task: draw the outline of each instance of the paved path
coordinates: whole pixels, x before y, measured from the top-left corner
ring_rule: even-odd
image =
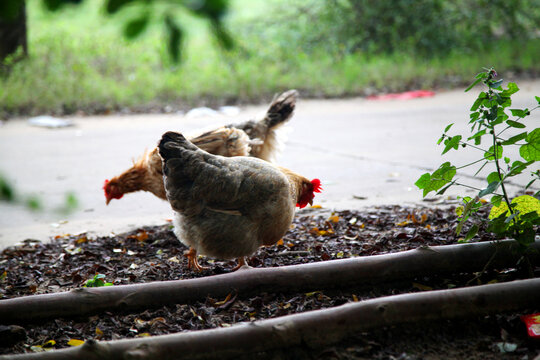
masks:
[[[46,208],[44,212],[32,213],[20,206],[13,206],[0,203],[0,248],[27,238],[46,240],[53,235],[89,231],[98,234],[117,233],[138,226],[160,224],[173,215],[167,203],[147,193],[130,194],[106,207],[102,189],[103,181],[119,173],[130,166],[130,161],[145,149],[155,146],[162,133],[168,130],[181,130],[188,133],[199,128],[248,119],[265,110],[265,106],[243,108],[240,114],[232,118],[222,117],[188,118],[178,115],[149,115],[72,118],[75,127],[54,130],[32,127],[23,119],[7,121],[0,129],[0,170],[12,180],[20,193],[35,193],[42,198]],[[466,128],[469,108],[476,96],[475,92],[450,91],[438,93],[435,97],[411,100],[370,101],[358,98],[343,100],[300,100],[295,114],[290,123],[293,131],[288,134],[288,142],[278,162],[308,177],[320,177],[325,191],[317,197],[315,202],[328,209],[360,208],[380,204],[408,204],[421,202],[421,194],[413,184],[422,173],[439,165],[444,160],[440,156],[441,149],[435,143],[445,125],[456,121],[455,130]],[[540,95],[540,81],[519,84],[522,90],[514,98],[515,108],[534,105],[534,95]],[[80,202],[80,209],[68,216],[62,215],[55,210],[62,202],[66,191],[75,191]],[[452,152],[443,158],[461,164],[476,159],[478,153],[469,151]],[[538,111],[527,122],[539,124],[540,115]],[[484,184],[468,177],[464,172],[465,180],[480,187]],[[456,194],[464,190],[457,190],[449,194]]]

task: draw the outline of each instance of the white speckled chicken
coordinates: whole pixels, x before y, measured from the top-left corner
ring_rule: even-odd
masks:
[[[253,253],[262,245],[272,245],[282,238],[292,223],[296,206],[301,208],[312,202],[315,194],[321,190],[319,179],[310,180],[289,170],[259,159],[250,157],[227,157],[217,156],[201,150],[178,133],[168,132],[163,135],[158,147],[163,160],[164,180],[167,197],[175,213],[175,233],[181,242],[190,247],[190,251],[186,254],[191,268],[202,269],[197,261],[196,254],[204,254],[214,258],[229,259],[238,258],[238,268],[246,263],[244,257]]]
[[[229,157],[238,156],[253,156],[272,162],[282,145],[277,131],[292,117],[295,107],[298,94],[296,90],[289,90],[276,97],[270,105],[264,117],[260,120],[250,120],[242,123],[223,126],[190,139],[197,146],[210,153]],[[105,182],[103,187],[107,205],[113,199],[121,199],[124,194],[139,191],[148,191],[162,199],[166,199],[162,173],[161,160],[157,148],[146,152],[135,162],[131,168]]]

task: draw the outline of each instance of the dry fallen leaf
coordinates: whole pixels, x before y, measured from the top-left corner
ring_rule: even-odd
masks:
[[[80,244],[84,243],[88,241],[88,238],[85,236],[83,236],[79,238],[75,241],[77,243],[75,244]]]
[[[329,217],[328,220],[329,221],[335,223],[337,223],[339,220],[340,219],[339,216],[335,215],[333,215]]]
[[[139,240],[137,241],[143,242],[148,239],[149,236],[147,232],[143,230],[143,231],[138,232],[136,235],[132,235],[127,238],[136,239]]]
[[[85,341],[77,339],[70,339],[67,344],[67,345],[72,346],[79,346],[83,344],[84,344]]]
[[[427,291],[433,290],[433,288],[429,286],[414,282],[413,281],[412,285],[415,289],[416,288],[420,290]]]
[[[229,301],[232,295],[232,293],[229,293],[223,301],[219,301],[214,304],[215,305],[220,306],[224,304]]]
[[[41,346],[44,348],[49,348],[54,346],[55,344],[56,346],[56,341],[54,340],[50,340],[46,342]]]

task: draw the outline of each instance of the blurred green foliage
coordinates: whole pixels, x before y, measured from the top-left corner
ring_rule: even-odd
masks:
[[[230,50],[233,46],[233,40],[222,24],[223,18],[227,12],[229,4],[229,0],[188,0],[180,1],[158,0],[105,0],[104,6],[106,14],[111,15],[125,11],[132,14],[130,18],[119,18],[123,23],[123,33],[126,38],[132,39],[143,33],[150,21],[161,22],[165,25],[165,33],[167,38],[168,50],[171,57],[176,63],[180,58],[183,36],[183,26],[175,20],[178,12],[186,10],[194,15],[208,20],[215,37],[224,48]],[[20,11],[24,11],[24,7],[20,6],[22,0],[1,0],[0,5],[0,21],[10,21],[16,18]],[[84,0],[41,0],[49,11],[56,11],[68,5],[80,5]]]
[[[34,194],[22,194],[16,191],[14,185],[7,177],[0,173],[0,202],[10,203],[14,205],[21,205],[32,211],[41,211],[46,210],[44,206],[43,201],[40,197]],[[74,192],[66,192],[64,196],[63,203],[54,210],[56,212],[60,214],[67,215],[71,214],[79,208],[79,200]]]
[[[0,76],[0,118],[6,117],[48,114],[64,115],[77,112],[96,113],[129,110],[138,112],[186,110],[194,106],[217,106],[227,104],[266,101],[276,93],[288,88],[297,88],[305,97],[334,97],[368,95],[380,92],[396,92],[422,88],[449,88],[465,85],[470,74],[485,66],[496,66],[506,78],[522,74],[540,74],[540,37],[511,39],[510,35],[501,34],[501,26],[494,26],[492,36],[497,39],[491,45],[469,41],[467,46],[457,43],[427,56],[418,50],[414,39],[424,40],[420,23],[414,23],[420,34],[409,31],[408,41],[403,30],[394,30],[394,22],[406,25],[412,15],[399,14],[399,23],[389,16],[387,22],[377,22],[378,14],[364,24],[353,18],[352,1],[278,0],[231,0],[228,11],[222,16],[222,24],[234,37],[235,47],[228,52],[220,45],[211,21],[184,7],[169,7],[165,1],[156,1],[147,16],[141,11],[145,6],[141,0],[128,4],[110,16],[105,16],[108,0],[87,0],[78,5],[65,6],[54,12],[46,10],[42,0],[27,1],[29,55],[25,60],[12,66],[9,76]],[[178,36],[182,60],[181,66],[171,60],[167,39]],[[435,12],[432,20],[427,11],[418,18],[434,27],[446,21]],[[394,45],[370,37],[374,26],[380,26],[379,33],[387,36]],[[464,32],[468,26],[474,33],[478,32],[474,20],[454,26]],[[182,25],[182,32],[176,31],[174,26],[166,27],[163,21],[168,14],[170,22]],[[368,3],[375,9],[385,9],[386,3],[373,1]],[[442,38],[433,37],[443,45],[445,36],[456,38],[434,28]],[[526,29],[532,29],[532,24],[519,20]],[[529,9],[532,17],[540,6]],[[444,8],[456,3],[442,3]],[[532,7],[540,0],[530,1]],[[135,40],[126,39],[125,32]]]
[[[405,0],[383,1],[359,0],[305,0],[292,3],[282,2],[272,16],[253,24],[253,28],[248,32],[267,34],[272,38],[280,39],[280,44],[286,49],[300,48],[305,51],[322,47],[334,53],[353,53],[359,51],[370,54],[400,52],[420,54],[427,56],[444,55],[455,49],[467,51],[494,46],[501,39],[523,42],[538,35],[540,20],[540,0],[515,0],[511,1],[497,0]]]

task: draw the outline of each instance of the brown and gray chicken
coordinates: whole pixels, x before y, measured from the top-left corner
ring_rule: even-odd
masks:
[[[250,120],[242,123],[223,126],[190,139],[198,147],[210,153],[227,157],[240,156],[250,156],[273,162],[281,146],[278,130],[292,117],[295,108],[298,95],[297,90],[289,90],[276,97],[270,105],[264,117],[260,120]],[[139,191],[148,191],[162,199],[166,199],[161,161],[157,147],[152,150],[145,152],[129,169],[105,182],[103,187],[107,205],[113,199],[121,199],[124,194]]]
[[[186,253],[190,268],[202,269],[197,260],[197,254],[204,254],[214,258],[229,259],[238,258],[238,267],[245,264],[245,257],[255,252],[261,245],[273,245],[284,236],[292,222],[296,206],[302,208],[312,203],[315,193],[321,190],[319,179],[310,180],[287,169],[253,157],[225,157],[213,155],[198,148],[179,133],[168,132],[163,135],[158,147],[163,160],[164,180],[167,197],[175,214],[174,221],[176,237],[191,249]]]

